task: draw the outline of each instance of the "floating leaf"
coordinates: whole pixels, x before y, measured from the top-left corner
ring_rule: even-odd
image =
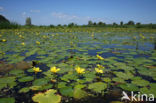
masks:
[[[20,82],[28,82],[33,80],[35,78],[31,76],[25,76],[27,77],[23,77],[17,80]]]
[[[15,103],[15,99],[13,98],[0,98],[0,103]]]
[[[140,80],[136,80],[132,81],[132,84],[134,84],[138,86],[148,86],[150,84],[149,81],[143,80],[144,79]]]
[[[20,88],[19,93],[25,93],[29,92],[30,88],[29,87],[25,87],[21,89]]]
[[[136,85],[127,83],[125,84],[121,84],[118,86],[125,90],[130,91],[138,91],[139,89]]]
[[[64,82],[59,82],[58,84],[58,88],[62,88],[67,86],[65,85],[68,83]]]
[[[33,86],[39,86],[47,84],[49,80],[44,78],[40,79],[36,79],[34,82],[33,80]]]
[[[98,82],[90,84],[89,83],[88,89],[90,89],[98,93],[100,93],[107,88],[107,84],[106,84],[102,82]]]
[[[133,74],[129,72],[124,72],[126,73],[120,72],[114,72],[114,73],[116,76],[125,80],[131,79],[133,76]]]
[[[102,77],[103,81],[107,82],[111,82],[111,79],[109,78],[103,78]]]
[[[35,94],[32,98],[32,99],[34,102],[43,103],[59,103],[61,100],[61,96],[59,95],[54,94],[56,93],[56,90],[52,89],[48,89],[50,90],[45,91],[47,92]]]
[[[33,68],[29,69],[26,71],[30,72],[34,72]]]
[[[23,74],[25,72],[23,70],[15,69],[13,71],[12,69],[9,73],[10,75],[14,75],[18,76],[19,74]]]
[[[81,89],[85,87],[82,85],[78,85],[74,87],[74,91],[73,95],[75,99],[80,99],[84,98],[88,96],[88,93],[85,91]]]
[[[2,77],[4,78],[0,78],[0,84],[2,84],[1,89],[4,87],[6,87],[7,84],[9,87],[10,88],[14,88],[12,87],[16,86],[16,81],[15,83],[16,77]]]
[[[73,88],[71,87],[64,87],[60,89],[61,94],[68,97],[73,97]]]

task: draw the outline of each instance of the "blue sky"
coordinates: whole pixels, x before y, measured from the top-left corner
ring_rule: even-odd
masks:
[[[91,20],[95,22],[99,22],[100,21],[104,22],[108,24],[109,23],[115,22],[119,23],[120,21],[127,22],[130,20],[132,20],[136,22],[147,23],[156,23],[156,0],[0,0],[0,13],[10,20],[18,22],[20,24],[25,24],[25,21],[26,17],[31,17],[32,21],[32,24],[39,25],[44,25],[55,24],[53,25],[62,24],[67,24],[71,22],[74,22],[78,24],[87,24],[88,21]]]

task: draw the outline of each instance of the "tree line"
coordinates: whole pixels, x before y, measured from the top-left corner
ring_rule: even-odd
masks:
[[[47,26],[45,25],[39,25],[41,26],[33,25],[31,22],[31,18],[29,17],[27,17],[25,21],[25,25],[21,25],[15,22],[11,22],[4,17],[5,16],[0,15],[0,29],[7,29],[14,28],[29,27],[27,28],[34,27],[48,27],[52,28],[57,27],[70,27],[68,28],[75,27],[107,27],[122,28],[145,28],[156,29],[156,24],[151,24],[153,23],[147,24],[142,24],[139,22],[135,23],[135,22],[131,20],[126,23],[125,24],[122,20],[119,24],[115,22],[114,22],[111,24],[106,24],[106,23],[101,21],[97,22],[94,22],[90,20],[89,19],[88,24],[81,25],[77,25],[77,24],[72,22],[72,23],[61,25],[62,24],[55,25],[51,24]]]

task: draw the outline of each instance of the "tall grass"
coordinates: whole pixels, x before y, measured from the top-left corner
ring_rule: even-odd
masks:
[[[16,29],[21,27],[22,26],[15,22],[3,22],[1,23],[0,24],[0,29]]]

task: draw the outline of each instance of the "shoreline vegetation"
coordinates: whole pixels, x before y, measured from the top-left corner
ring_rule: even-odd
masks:
[[[99,21],[99,22],[88,21],[88,24],[78,25],[77,24],[72,22],[68,24],[60,25],[62,24],[54,25],[53,24],[47,25],[33,25],[31,22],[31,18],[29,17],[26,18],[26,22],[25,25],[18,24],[17,22],[11,22],[7,19],[4,16],[0,15],[0,29],[17,29],[30,28],[28,29],[33,28],[33,29],[36,28],[45,28],[43,29],[48,28],[48,29],[51,28],[83,28],[81,27],[90,28],[88,27],[97,28],[105,28],[103,29],[107,28],[105,29],[110,28],[118,28],[116,29],[120,28],[125,29],[125,28],[136,29],[156,29],[156,24],[148,23],[150,24],[143,24],[139,22],[136,22],[135,24],[135,22],[131,20],[126,23],[125,24],[122,20],[118,25],[116,22],[114,22],[111,24],[107,24],[104,22]]]

